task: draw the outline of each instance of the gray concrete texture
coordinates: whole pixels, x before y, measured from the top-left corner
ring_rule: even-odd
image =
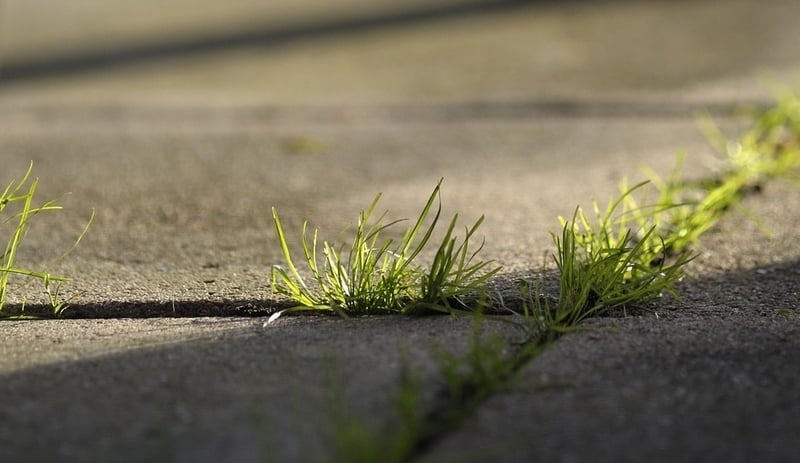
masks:
[[[666,174],[679,150],[687,151],[686,176],[701,176],[718,168],[718,160],[696,125],[695,114],[706,108],[731,136],[746,124],[738,108],[769,102],[769,82],[790,80],[800,65],[795,31],[800,25],[800,4],[793,1],[729,1],[487,2],[482,9],[469,2],[248,2],[166,2],[155,18],[153,2],[73,2],[0,2],[0,181],[5,185],[34,161],[42,199],[63,194],[64,212],[38,217],[26,239],[22,262],[39,266],[70,245],[93,208],[97,217],[77,251],[50,268],[75,278],[63,289],[71,304],[64,316],[108,318],[3,322],[0,367],[5,401],[0,410],[0,461],[330,461],[339,410],[391,435],[399,420],[393,408],[402,364],[410,365],[422,384],[424,408],[439,406],[444,385],[436,366],[437,351],[466,352],[473,326],[469,318],[363,318],[285,317],[265,328],[263,316],[284,303],[270,292],[268,270],[280,257],[269,209],[276,205],[292,238],[307,218],[329,239],[337,241],[378,191],[391,218],[413,217],[442,176],[444,214],[459,213],[465,224],[484,213],[485,256],[504,264],[497,285],[539,272],[552,246],[549,234],[576,205],[609,199],[621,178],[640,179],[642,164]],[[418,461],[796,461],[800,452],[799,356],[800,195],[795,185],[775,181],[743,204],[772,229],[770,235],[736,212],[702,241],[679,300],[666,300],[628,316],[590,320],[591,330],[567,335],[519,371],[507,389],[494,393],[461,425],[440,433],[419,456]],[[508,323],[485,322],[486,335],[500,334],[512,350],[523,334]],[[40,302],[38,287],[12,287],[11,304]],[[111,49],[129,60],[98,59]]]

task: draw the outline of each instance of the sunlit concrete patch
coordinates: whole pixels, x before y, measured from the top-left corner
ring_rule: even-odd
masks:
[[[215,318],[196,319],[95,320],[12,320],[3,322],[2,326],[6,340],[14,340],[4,344],[0,361],[0,374],[12,374],[31,369],[52,365],[69,368],[70,362],[135,351],[169,346],[192,341],[222,340],[233,331],[238,331],[258,324],[253,319]]]

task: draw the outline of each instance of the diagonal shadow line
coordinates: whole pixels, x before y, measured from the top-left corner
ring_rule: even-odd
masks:
[[[585,0],[478,0],[454,5],[437,6],[389,14],[381,13],[359,16],[319,23],[274,29],[259,27],[239,31],[153,44],[133,44],[116,48],[71,51],[54,56],[0,63],[0,86],[17,81],[28,80],[67,75],[179,57],[191,56],[246,47],[269,48],[300,40],[318,40],[338,35],[388,27],[478,15],[496,11],[519,9],[536,5],[561,5]]]
[[[744,98],[733,101],[720,101],[712,99],[678,101],[666,98],[644,101],[608,98],[600,99],[569,99],[565,98],[523,99],[517,98],[513,100],[472,99],[460,101],[366,105],[292,105],[256,104],[222,108],[201,105],[167,108],[160,106],[137,105],[135,109],[126,108],[123,112],[113,104],[82,104],[74,105],[60,103],[55,106],[47,103],[25,107],[25,111],[36,118],[63,118],[79,124],[93,124],[99,121],[105,124],[155,124],[160,127],[174,122],[217,125],[220,118],[242,124],[284,122],[324,124],[339,124],[344,120],[369,123],[386,122],[394,124],[445,123],[459,123],[480,120],[511,120],[564,118],[569,119],[587,118],[690,119],[706,114],[718,118],[752,118],[754,114],[762,113],[774,106],[775,102],[767,99]]]

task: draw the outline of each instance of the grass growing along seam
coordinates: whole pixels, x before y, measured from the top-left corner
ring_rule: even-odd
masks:
[[[692,246],[732,210],[742,210],[741,201],[745,195],[759,191],[764,183],[775,178],[785,178],[800,184],[800,101],[796,94],[786,93],[776,106],[759,116],[751,129],[734,142],[727,139],[707,120],[704,127],[711,143],[722,151],[725,166],[717,176],[698,182],[688,182],[681,179],[683,156],[679,156],[674,169],[665,180],[649,170],[650,180],[628,188],[624,180],[620,186],[620,194],[602,213],[593,202],[595,221],[591,221],[579,206],[570,220],[561,218],[561,234],[552,236],[557,249],[553,257],[560,272],[560,285],[557,303],[551,304],[526,284],[521,289],[526,304],[525,311],[541,330],[555,332],[571,330],[587,317],[604,313],[608,310],[646,302],[667,293],[675,293],[674,287],[684,276],[684,267],[693,259]],[[648,202],[655,195],[655,202]]]
[[[730,140],[723,134],[708,116],[701,119],[703,129],[707,137],[728,164],[727,171],[722,174],[721,180],[735,180],[751,188],[758,188],[762,182],[775,178],[786,178],[799,184],[800,178],[800,94],[784,89],[779,92],[776,105],[760,114],[756,117],[752,127],[736,140]]]
[[[372,217],[381,195],[377,195],[368,207],[361,211],[353,240],[347,249],[338,248],[326,241],[321,242],[321,254],[317,229],[309,236],[306,221],[303,226],[301,242],[304,260],[311,275],[312,284],[307,283],[295,264],[277,211],[273,207],[273,218],[286,266],[272,266],[272,291],[287,296],[299,305],[292,310],[315,310],[335,312],[344,315],[392,313],[412,313],[431,310],[448,311],[461,308],[458,298],[470,292],[478,292],[500,267],[492,267],[492,261],[475,260],[483,244],[472,250],[470,243],[483,221],[482,216],[470,227],[465,228],[464,235],[460,240],[455,234],[458,214],[452,218],[428,268],[418,263],[418,257],[428,245],[441,217],[440,179],[413,225],[407,228],[399,240],[384,237],[384,232],[401,221],[384,222],[386,212],[373,221]]]
[[[62,210],[55,200],[50,200],[38,205],[33,204],[38,184],[38,178],[31,178],[33,166],[32,162],[23,177],[18,181],[10,183],[0,195],[0,215],[5,217],[1,223],[5,226],[10,224],[11,232],[0,260],[0,318],[24,316],[24,305],[22,315],[6,313],[5,306],[8,298],[9,282],[12,276],[29,278],[40,282],[51,306],[53,315],[59,316],[65,308],[65,303],[60,300],[59,292],[63,284],[70,279],[64,276],[53,275],[43,270],[35,270],[19,267],[17,263],[20,248],[33,218],[41,213]],[[62,254],[59,259],[65,257],[81,241],[93,219],[93,214],[71,248]]]
[[[670,211],[668,235],[674,248],[688,247],[720,220],[731,209],[736,209],[754,218],[752,214],[741,206],[741,199],[746,195],[760,191],[766,182],[775,179],[785,179],[800,186],[800,99],[796,93],[785,92],[774,107],[764,112],[756,118],[752,127],[736,140],[730,140],[722,133],[708,116],[701,119],[701,125],[708,139],[721,155],[724,166],[716,176],[698,181],[688,182],[681,180],[680,175],[682,160],[680,156],[671,175],[665,179],[650,171],[649,176],[659,190],[660,201],[685,202],[683,206]]]
[[[561,274],[558,302],[553,320],[554,326],[574,326],[588,316],[613,308],[650,301],[666,292],[674,294],[674,285],[684,277],[684,267],[694,258],[685,249],[673,250],[673,256],[668,255],[670,238],[661,233],[661,215],[680,205],[666,202],[640,206],[633,200],[633,195],[649,185],[645,181],[628,189],[623,181],[620,196],[611,202],[603,213],[593,204],[595,223],[590,222],[582,208],[577,208],[571,220],[560,219],[562,223],[561,236],[553,235],[557,250],[554,259]]]
[[[544,338],[526,343],[509,352],[512,347],[499,335],[482,335],[485,313],[474,311],[469,314],[473,322],[467,350],[462,354],[455,354],[440,348],[435,350],[438,372],[444,387],[438,404],[427,410],[422,410],[423,394],[421,383],[408,363],[402,362],[399,379],[399,389],[391,410],[399,420],[394,425],[383,428],[368,427],[362,419],[339,409],[334,416],[334,423],[331,427],[334,441],[334,456],[328,461],[339,462],[379,462],[396,463],[414,461],[431,448],[442,434],[460,426],[491,393],[505,387],[519,368],[523,366],[545,346]]]
[[[727,169],[699,190],[696,184],[680,180],[680,159],[668,182],[644,182],[629,188],[624,181],[620,186],[620,193],[603,211],[593,202],[593,221],[581,208],[577,208],[571,219],[561,219],[561,234],[552,236],[557,250],[553,256],[561,273],[558,301],[552,304],[540,294],[536,285],[522,285],[523,309],[527,326],[533,328],[528,341],[511,355],[502,356],[494,343],[480,343],[474,338],[469,352],[463,357],[449,357],[439,364],[452,402],[451,407],[429,412],[421,422],[411,422],[410,427],[416,430],[416,444],[411,447],[406,427],[402,435],[403,449],[408,449],[405,457],[394,455],[393,461],[411,461],[425,452],[439,434],[456,426],[489,395],[505,386],[518,369],[566,332],[574,329],[588,317],[599,315],[610,309],[641,303],[675,291],[675,286],[684,276],[684,268],[694,257],[692,247],[703,234],[711,230],[727,214],[736,209],[744,196],[760,189],[762,183],[775,178],[795,179],[800,170],[800,104],[796,96],[790,102],[784,100],[774,109],[762,115],[738,143],[728,143],[734,150],[726,153]],[[654,189],[656,200],[650,202]],[[403,385],[404,390],[414,386]]]
[[[540,284],[524,283],[521,288],[525,326],[531,329],[528,342],[509,355],[504,355],[493,342],[480,342],[475,333],[468,353],[463,356],[440,356],[440,369],[449,401],[440,408],[425,413],[419,409],[419,386],[404,369],[397,402],[401,425],[393,429],[369,429],[352,416],[347,426],[337,427],[336,461],[373,461],[406,462],[419,457],[444,434],[459,426],[491,393],[505,387],[518,369],[566,332],[574,329],[588,317],[599,315],[611,309],[640,303],[674,291],[693,255],[693,245],[731,211],[737,209],[742,198],[748,194],[759,191],[762,183],[775,178],[793,178],[800,170],[800,104],[795,96],[793,102],[784,101],[760,117],[752,129],[736,143],[725,142],[732,149],[725,152],[726,166],[718,176],[700,183],[681,180],[681,157],[667,180],[650,173],[651,181],[629,187],[624,181],[620,186],[620,194],[603,210],[594,202],[591,214],[578,207],[570,219],[561,219],[561,232],[552,236],[556,248],[553,257],[562,275],[558,300],[552,303],[538,291]],[[474,311],[477,320],[484,315],[479,311]]]

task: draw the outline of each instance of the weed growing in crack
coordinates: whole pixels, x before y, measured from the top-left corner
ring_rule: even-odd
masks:
[[[665,293],[675,293],[674,286],[684,277],[684,268],[693,258],[690,250],[700,237],[710,230],[733,208],[741,208],[740,203],[745,195],[760,190],[763,182],[780,177],[796,180],[800,169],[800,100],[796,94],[787,92],[776,106],[757,118],[753,127],[736,142],[729,141],[708,119],[703,126],[709,139],[725,156],[727,167],[719,176],[697,182],[688,182],[681,179],[683,156],[679,156],[672,172],[665,179],[648,170],[650,181],[637,184],[629,189],[624,181],[620,187],[620,195],[603,211],[593,202],[594,221],[589,220],[584,210],[578,207],[570,220],[559,218],[562,226],[560,235],[552,235],[556,248],[554,259],[560,273],[559,299],[553,305],[538,294],[532,296],[529,286],[521,289],[527,305],[525,311],[535,314],[534,324],[544,331],[569,331],[586,318],[616,308],[649,301]],[[647,203],[652,184],[658,192],[655,202]]]
[[[386,212],[372,222],[371,218],[380,198],[380,194],[360,213],[355,235],[348,249],[338,248],[326,241],[321,244],[321,264],[318,258],[318,230],[314,231],[310,238],[305,222],[302,233],[303,256],[315,286],[307,284],[294,263],[278,213],[273,207],[273,217],[286,266],[272,266],[272,291],[287,296],[300,305],[293,310],[316,310],[331,311],[344,315],[388,313],[408,313],[430,310],[448,311],[459,307],[453,303],[461,294],[478,292],[499,269],[489,261],[475,260],[483,245],[474,250],[470,250],[470,242],[483,220],[482,216],[470,227],[466,228],[464,237],[460,239],[454,234],[458,215],[453,217],[428,269],[417,263],[417,258],[427,246],[441,216],[440,179],[413,225],[406,229],[399,241],[384,237],[383,232],[400,221],[384,222]]]
[[[700,237],[713,228],[723,217],[729,209],[739,204],[742,196],[742,186],[737,175],[732,180],[714,179],[713,181],[687,182],[681,179],[681,172],[684,156],[679,154],[672,172],[667,178],[662,178],[650,169],[646,170],[649,178],[658,191],[658,204],[674,204],[661,215],[656,234],[664,239],[666,252],[670,254],[683,251],[698,241]]]
[[[538,352],[545,345],[540,339],[515,347],[509,345],[500,335],[488,336],[483,331],[485,315],[477,311],[467,315],[474,317],[467,350],[461,353],[453,353],[436,346],[434,351],[439,374],[444,384],[444,388],[437,404],[427,411],[423,409],[421,384],[407,362],[403,362],[400,374],[400,385],[391,410],[399,417],[393,426],[385,428],[371,428],[366,425],[365,420],[340,409],[335,411],[332,428],[335,458],[331,461],[364,462],[382,461],[391,462],[413,461],[425,453],[441,436],[458,426],[491,394],[506,386],[516,371]]]
[[[677,250],[685,248],[696,242],[700,236],[710,229],[732,208],[737,208],[752,218],[756,218],[740,205],[742,198],[748,194],[760,191],[764,183],[775,178],[783,178],[800,184],[800,100],[796,94],[787,91],[775,106],[757,117],[752,128],[735,141],[729,140],[707,116],[700,122],[710,142],[723,155],[726,166],[720,174],[715,177],[695,182],[681,181],[680,174],[682,160],[680,156],[671,175],[665,180],[650,170],[649,176],[660,192],[660,201],[685,204],[670,211],[669,227],[662,231],[670,242],[672,248]]]
[[[483,247],[483,243],[474,251],[470,250],[470,240],[484,220],[483,215],[469,228],[465,229],[465,236],[460,242],[454,233],[458,217],[457,213],[452,219],[444,236],[434,256],[432,264],[428,270],[421,272],[418,284],[418,298],[406,307],[406,313],[433,310],[472,309],[459,298],[470,293],[475,296],[483,296],[487,282],[499,271],[500,267],[491,267],[493,261],[479,261],[472,263]]]
[[[333,411],[333,457],[331,461],[352,463],[370,463],[378,461],[390,463],[399,463],[407,461],[425,427],[425,423],[420,404],[421,393],[419,381],[414,375],[408,364],[404,362],[401,369],[398,392],[394,399],[393,408],[400,421],[389,429],[377,430],[369,427],[362,418],[353,415],[346,410],[338,408]]]
[[[721,175],[721,181],[737,181],[746,189],[758,188],[763,181],[779,177],[800,181],[800,95],[787,89],[783,89],[778,92],[776,105],[757,116],[752,127],[736,140],[729,140],[719,129],[708,116],[702,119],[701,126],[710,142],[724,157],[729,166],[727,171]]]
[[[40,213],[61,210],[56,200],[51,200],[39,205],[34,204],[35,195],[38,185],[38,178],[31,178],[33,166],[32,162],[23,177],[17,182],[12,181],[0,195],[0,214],[5,214],[6,218],[1,221],[3,225],[10,224],[11,232],[2,255],[0,265],[0,318],[14,317],[18,315],[8,313],[4,310],[8,295],[8,284],[12,275],[25,277],[40,281],[51,306],[53,315],[59,316],[65,308],[65,303],[61,301],[59,292],[64,282],[70,281],[68,277],[54,275],[42,270],[34,270],[18,267],[17,262],[18,252],[29,227],[31,220]],[[92,219],[90,218],[83,230],[74,243],[59,259],[63,258],[76,247],[87,231]]]
[[[800,184],[800,100],[796,94],[786,91],[775,106],[757,117],[752,127],[737,140],[729,140],[707,116],[701,120],[701,126],[712,145],[722,154],[726,165],[716,177],[692,182],[681,180],[682,155],[678,157],[675,167],[668,177],[663,178],[651,170],[647,169],[648,176],[659,192],[658,205],[676,205],[665,210],[657,231],[658,235],[663,237],[668,253],[679,252],[690,247],[704,234],[712,228],[732,209],[737,209],[757,221],[756,217],[741,206],[741,201],[746,195],[760,191],[766,181],[778,178],[788,179]]]
[[[449,399],[454,402],[460,404],[460,410],[440,416],[439,420],[444,422],[455,421],[459,420],[478,404],[490,393],[501,388],[511,376],[516,366],[508,350],[505,340],[498,335],[492,336],[483,336],[481,330],[483,315],[479,312],[475,312],[473,316],[473,325],[468,350],[460,356],[441,349],[437,351],[437,360],[439,371],[445,382]]]
[[[685,251],[672,257],[668,256],[664,238],[657,234],[660,214],[671,205],[658,205],[631,209],[630,195],[644,184],[640,184],[622,192],[603,212],[594,204],[595,220],[590,220],[581,208],[577,208],[571,219],[561,219],[562,225],[561,235],[552,235],[556,248],[554,259],[560,273],[559,296],[555,307],[548,307],[547,321],[550,330],[562,330],[575,326],[588,317],[602,313],[609,309],[648,301],[659,297],[665,292],[674,293],[674,287],[684,276],[684,266],[694,257]]]

